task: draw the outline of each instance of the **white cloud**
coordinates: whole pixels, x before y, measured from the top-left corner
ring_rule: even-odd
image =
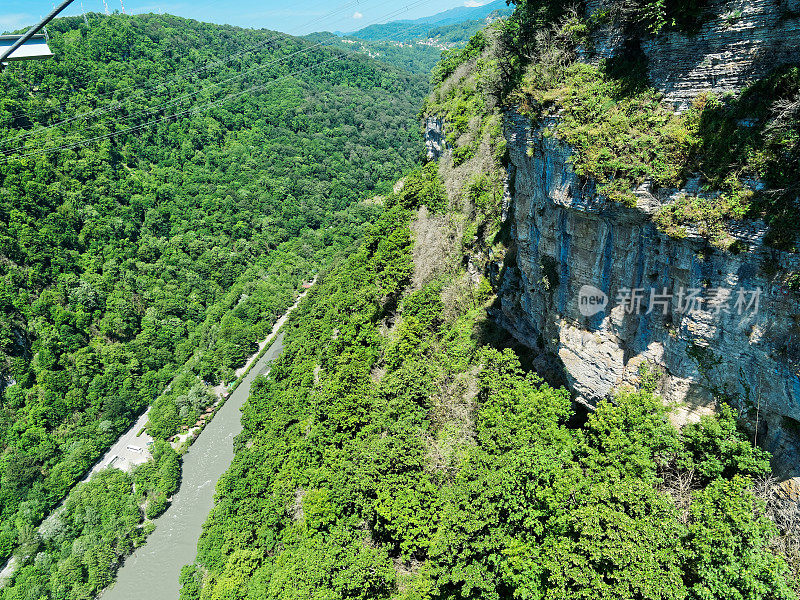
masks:
[[[364,16],[363,15],[362,13],[356,11],[353,15],[352,18],[355,19],[360,19]]]
[[[492,0],[467,0],[464,2],[464,6],[469,7],[478,7],[483,6],[489,3]]]

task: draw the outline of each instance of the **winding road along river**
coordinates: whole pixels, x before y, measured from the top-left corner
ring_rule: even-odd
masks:
[[[148,538],[147,543],[126,559],[117,576],[116,583],[102,595],[102,600],[176,600],[179,595],[178,578],[182,567],[194,561],[202,527],[213,505],[213,496],[218,479],[228,468],[233,458],[233,438],[242,430],[240,409],[247,400],[254,378],[269,371],[269,365],[283,350],[283,335],[281,331],[275,341],[234,392],[199,436],[183,459],[183,476],[181,486],[166,512],[155,521],[156,529]]]
[[[183,458],[182,483],[165,513],[155,521],[156,529],[148,538],[146,544],[127,558],[117,574],[116,582],[101,595],[102,600],[177,600],[179,596],[179,577],[181,568],[194,561],[202,528],[213,506],[213,498],[217,482],[230,465],[234,455],[232,439],[242,431],[240,410],[248,398],[253,381],[260,375],[268,373],[271,362],[279,356],[283,349],[284,333],[278,333],[290,314],[300,303],[307,293],[307,289],[275,324],[271,333],[264,343],[269,343],[275,336],[275,341],[251,370],[202,432]]]

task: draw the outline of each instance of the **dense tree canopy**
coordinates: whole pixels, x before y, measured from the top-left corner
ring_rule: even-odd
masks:
[[[0,103],[0,278],[0,559],[16,548],[23,563],[0,600],[92,598],[110,583],[122,557],[141,544],[180,483],[180,458],[167,441],[215,401],[208,384],[228,380],[295,296],[300,280],[319,274],[318,284],[288,322],[285,349],[267,376],[256,378],[230,468],[218,483],[216,501],[200,539],[197,560],[181,572],[181,600],[249,600],[317,598],[489,599],[788,600],[798,593],[790,566],[777,547],[778,529],[756,484],[769,474],[769,456],[744,438],[729,407],[677,432],[648,377],[616,391],[587,416],[578,413],[568,391],[548,383],[530,369],[530,359],[487,318],[493,286],[473,269],[474,254],[508,251],[502,224],[504,140],[497,101],[510,98],[559,108],[563,137],[576,148],[604,149],[665,110],[647,90],[606,104],[616,87],[606,76],[611,65],[592,66],[547,55],[536,28],[559,24],[548,33],[568,50],[593,27],[578,15],[564,20],[567,5],[543,0],[519,0],[513,17],[443,56],[432,77],[437,88],[423,110],[445,117],[452,162],[444,168],[434,161],[413,168],[418,139],[413,117],[424,81],[392,67],[333,49],[275,33],[207,25],[159,15],[59,20],[51,29],[58,61],[11,68]],[[606,18],[645,36],[673,28],[689,29],[702,15],[703,1],[638,0],[612,3]],[[149,404],[153,458],[130,474],[108,470],[84,484],[74,485],[107,445]],[[576,172],[601,181],[606,164],[587,151],[575,158]],[[426,225],[449,248],[426,258],[419,233]],[[452,172],[478,156],[481,172],[466,173],[454,194]],[[659,167],[637,147],[626,156],[627,166]],[[792,71],[777,78],[792,96],[798,79]],[[632,187],[623,170],[613,178],[622,193]],[[71,489],[62,507],[34,529]],[[669,134],[654,149],[673,148]],[[579,119],[588,106],[596,121]]]
[[[190,372],[155,406],[151,430],[159,439],[169,438],[208,404],[199,383],[228,379],[294,298],[299,284],[355,239],[377,209],[357,202],[383,192],[415,160],[420,140],[414,117],[425,80],[372,61],[273,32],[204,24],[164,15],[90,15],[88,19],[63,18],[48,26],[54,61],[10,65],[0,82],[0,336],[0,560],[8,556],[28,529],[36,526],[115,439],[186,364]]]
[[[735,415],[728,409],[678,433],[669,421],[662,402],[645,384],[601,403],[582,428],[568,427],[574,414],[570,396],[523,369],[519,357],[490,334],[484,306],[487,297],[466,285],[460,269],[444,273],[421,289],[413,290],[409,217],[421,205],[442,205],[435,163],[412,173],[357,252],[322,276],[321,286],[290,319],[289,344],[267,378],[258,379],[248,402],[233,464],[218,486],[217,501],[201,538],[197,562],[182,571],[182,599],[349,598],[633,599],[792,598],[786,562],[768,547],[777,530],[752,490],[752,478],[769,470],[765,457],[735,430]],[[701,474],[692,492],[680,497],[665,482],[668,475],[694,473]]]

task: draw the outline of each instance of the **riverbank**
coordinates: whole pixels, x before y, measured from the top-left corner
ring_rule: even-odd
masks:
[[[239,377],[231,386],[219,390],[219,404],[214,414],[195,435],[188,438],[179,449],[184,453],[182,484],[165,513],[155,520],[156,528],[145,544],[126,558],[117,573],[114,584],[102,593],[103,600],[138,600],[145,598],[156,600],[175,600],[179,594],[179,578],[181,567],[194,561],[203,524],[213,506],[217,481],[228,468],[233,458],[233,440],[241,431],[241,409],[249,396],[251,387],[257,376],[269,373],[269,366],[283,351],[283,327],[292,311],[296,309],[307,294],[307,289],[275,324],[271,333],[260,347],[260,351],[247,362]]]
[[[300,303],[307,293],[306,289],[297,298],[295,302],[274,325],[269,336],[259,344],[259,349],[238,372],[241,376],[217,394],[217,400],[214,404],[214,412],[205,416],[206,420],[202,427],[195,428],[179,446],[180,453],[186,453],[199,436],[215,419],[215,415],[223,410],[243,382],[247,381],[247,386],[236,396],[247,396],[252,379],[265,368],[259,369],[251,378],[247,378],[255,367],[262,363],[262,359],[271,357],[271,349],[282,339],[279,332],[290,314]],[[130,473],[136,465],[146,462],[151,456],[149,443],[153,439],[144,431],[149,412],[149,407],[126,432],[122,434],[114,444],[75,487],[87,482],[97,473],[111,466]],[[0,572],[0,587],[6,585],[14,576],[19,567],[27,561],[27,557],[14,556],[5,564]],[[59,515],[69,495],[48,515],[37,529],[35,535],[41,536],[42,528]],[[145,521],[145,526],[152,527],[153,521]],[[237,410],[235,416],[237,423],[239,415]],[[204,513],[200,519],[206,518]],[[177,576],[175,582],[177,586]]]
[[[175,441],[171,441],[172,446],[181,454],[185,453],[205,428],[213,419],[216,414],[224,405],[226,401],[258,362],[269,350],[275,341],[279,332],[287,321],[290,315],[299,305],[316,282],[316,276],[298,297],[295,302],[274,324],[272,330],[265,340],[259,343],[259,350],[250,357],[243,366],[236,370],[234,381],[227,385],[223,383],[210,388],[217,399],[213,405],[213,411],[204,417],[202,424],[196,426],[181,434],[177,435]]]
[[[178,578],[182,567],[194,560],[203,524],[213,506],[214,493],[218,479],[228,468],[233,458],[233,440],[241,431],[241,409],[249,396],[251,385],[260,374],[267,372],[269,365],[283,350],[283,336],[281,332],[259,361],[255,363],[237,388],[220,408],[214,419],[207,424],[202,433],[193,439],[190,447],[183,457],[183,475],[180,488],[167,510],[155,520],[156,528],[143,545],[126,558],[117,573],[115,583],[102,594],[103,600],[175,600],[179,594]]]

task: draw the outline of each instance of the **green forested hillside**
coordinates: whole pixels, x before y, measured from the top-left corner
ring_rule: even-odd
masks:
[[[334,34],[326,32],[309,34],[305,38],[314,43],[322,43],[346,51],[360,53],[397,68],[427,77],[438,61],[442,51],[441,47],[422,43],[418,40],[407,43],[388,41],[369,41],[346,37],[340,37]]]
[[[792,598],[787,563],[769,548],[777,532],[750,486],[769,470],[767,456],[738,434],[730,410],[676,433],[645,372],[640,389],[626,391],[601,404],[582,429],[567,426],[574,414],[568,391],[550,387],[522,364],[485,317],[492,293],[487,281],[474,282],[456,262],[434,272],[421,289],[413,284],[427,260],[415,251],[411,231],[447,220],[416,209],[423,204],[438,212],[447,206],[435,162],[413,173],[357,251],[324,275],[320,287],[291,319],[288,337],[292,340],[266,379],[260,379],[247,405],[233,465],[217,486],[218,500],[201,537],[197,562],[182,571],[182,600],[324,598],[587,598],[693,599],[720,598]]]
[[[182,600],[326,598],[499,599],[796,599],[800,558],[796,550],[796,530],[778,529],[781,502],[769,493],[770,459],[737,429],[735,412],[727,406],[678,432],[669,419],[671,411],[655,393],[660,376],[654,365],[642,364],[636,386],[625,386],[583,417],[565,389],[548,385],[531,369],[531,356],[490,323],[486,312],[497,298],[481,267],[513,250],[500,216],[507,160],[501,108],[514,105],[533,118],[559,113],[562,125],[553,133],[583,144],[574,164],[589,177],[614,164],[621,191],[646,169],[664,169],[687,156],[669,149],[689,136],[666,118],[653,94],[624,82],[641,83],[634,71],[614,87],[601,73],[613,65],[589,66],[576,61],[575,40],[584,40],[589,24],[566,13],[563,3],[521,0],[514,17],[475,37],[466,48],[447,54],[434,72],[435,87],[422,112],[443,118],[449,151],[441,160],[418,167],[388,199],[383,213],[358,250],[322,274],[318,288],[289,321],[286,349],[268,376],[258,381],[246,407],[233,465],[217,486],[217,501],[201,537],[197,561],[182,571]],[[644,30],[685,26],[675,16],[677,2],[624,2],[625,17]],[[659,136],[637,137],[641,120],[672,125]]]
[[[749,163],[730,163],[725,137],[739,110],[712,100],[679,117],[665,110],[632,62],[581,63],[578,50],[598,21],[588,21],[554,0],[518,0],[514,15],[442,57],[421,114],[443,117],[449,152],[440,162],[419,163],[417,111],[428,81],[364,57],[347,57],[314,41],[156,16],[65,19],[51,28],[57,62],[14,67],[4,76],[0,123],[9,161],[0,164],[0,295],[3,404],[0,419],[0,554],[19,547],[23,564],[0,600],[93,598],[112,580],[120,559],[143,541],[179,483],[181,461],[165,441],[209,402],[206,383],[226,380],[295,296],[299,281],[319,272],[318,283],[286,325],[286,348],[267,376],[255,380],[232,465],[221,481],[193,563],[181,572],[181,600],[358,599],[790,600],[800,588],[797,540],[776,516],[783,505],[769,491],[770,457],[737,431],[735,411],[727,407],[677,432],[656,390],[659,374],[643,363],[637,385],[624,386],[587,416],[555,382],[547,383],[532,370],[530,355],[487,318],[496,292],[481,268],[512,250],[501,215],[507,160],[501,110],[511,105],[532,119],[560,116],[552,133],[579,149],[572,166],[617,201],[645,178],[666,185],[699,163],[720,181],[760,169],[786,187],[799,145],[794,112],[781,129],[766,112],[743,142]],[[153,459],[132,474],[110,470],[72,490],[59,513],[33,529],[136,413],[152,402]],[[638,33],[693,27],[704,0],[613,2],[612,17]],[[768,206],[750,202],[733,179],[709,220],[744,214],[740,200],[775,224],[788,211],[785,196]],[[786,101],[797,96],[797,74],[791,69],[762,84]],[[679,228],[684,213],[660,216],[662,226]],[[796,226],[777,239],[794,243]]]
[[[316,33],[305,36],[309,41],[332,46],[348,51],[362,53],[397,68],[422,75],[428,76],[441,60],[450,53],[456,52],[467,44],[471,38],[485,26],[485,21],[475,20],[425,30],[425,36],[402,41],[363,39],[350,36],[340,37],[330,33]]]
[[[48,27],[55,61],[11,65],[0,78],[0,198],[0,559],[6,558],[18,544],[36,547],[34,528],[109,445],[162,391],[184,363],[194,375],[180,382],[182,396],[165,402],[155,435],[164,439],[195,418],[204,400],[189,389],[201,379],[211,382],[229,378],[295,296],[299,284],[357,238],[376,208],[355,202],[383,192],[419,155],[418,125],[413,121],[426,81],[369,60],[277,33],[205,24],[168,16],[89,15],[89,27],[79,18],[60,19]],[[84,597],[108,582],[91,568],[97,538],[71,556],[65,549],[79,532],[64,524],[55,545],[45,550],[8,598],[38,590],[36,597]],[[131,542],[103,538],[101,553],[117,558]],[[104,520],[97,526],[123,538],[136,532]],[[47,573],[63,568],[69,558],[71,575],[57,584]],[[159,502],[173,484],[160,484]],[[69,592],[74,582],[90,582]]]
[[[463,14],[457,9],[442,14],[453,13],[453,16],[442,21],[423,19],[419,21],[398,21],[380,25],[374,25],[341,37],[327,32],[310,34],[306,38],[314,42],[319,42],[347,50],[360,52],[386,63],[411,72],[428,75],[440,60],[443,52],[451,52],[466,45],[471,38],[486,25],[487,19],[494,20],[511,13],[511,9],[504,7],[500,10],[495,8],[488,12],[486,5],[477,11],[480,17],[468,16],[475,13],[475,9],[469,9]],[[492,7],[505,4],[502,2],[492,2]]]
[[[443,12],[413,20],[398,20],[383,24],[373,24],[349,34],[350,37],[366,40],[389,40],[401,42],[421,38],[436,37],[450,31],[458,31],[467,28],[475,28],[463,41],[467,40],[475,31],[479,22],[485,24],[487,18],[506,16],[513,11],[504,0],[495,0],[480,6],[460,6]]]

